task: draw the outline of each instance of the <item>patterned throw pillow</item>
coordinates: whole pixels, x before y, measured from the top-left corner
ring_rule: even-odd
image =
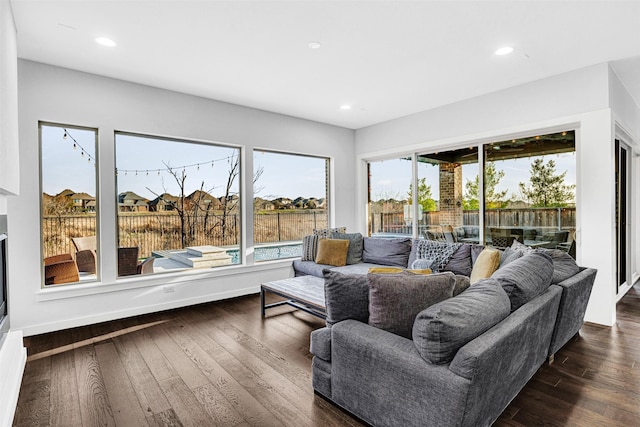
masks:
[[[315,235],[309,235],[303,237],[302,244],[302,254],[301,261],[315,261],[316,256],[317,252],[318,241],[319,237]]]
[[[316,229],[313,230],[313,235],[317,236],[320,238],[330,238],[332,233],[346,233],[346,227],[338,227],[338,228]]]
[[[433,259],[434,261],[431,266],[431,269],[436,272],[444,270],[445,267],[454,254],[462,244],[460,243],[448,243],[422,239],[414,239],[409,260],[409,265],[412,265],[416,259]]]

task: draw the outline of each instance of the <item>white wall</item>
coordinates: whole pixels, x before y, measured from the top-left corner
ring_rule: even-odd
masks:
[[[18,131],[17,60],[16,29],[9,0],[0,0],[0,214],[6,214],[8,209],[6,195],[17,194],[19,189],[18,142]],[[19,393],[22,375],[26,361],[26,350],[23,345],[22,334],[18,331],[11,331],[10,317],[14,308],[9,305],[9,314],[0,325],[0,427],[11,426]],[[12,257],[9,249],[8,256]]]
[[[0,0],[0,194],[17,194],[19,189],[18,170],[18,121],[17,66],[17,53],[16,30],[9,0]]]
[[[613,129],[609,96],[609,68],[606,63],[595,66],[556,76],[365,128],[356,131],[356,157],[362,160],[359,165],[358,212],[359,228],[365,230],[366,180],[363,165],[365,159],[424,150],[436,150],[446,147],[463,147],[471,143],[484,142],[561,129],[577,129],[576,153],[577,165],[577,257],[579,264],[599,269],[585,320],[611,326],[615,321],[615,246],[613,218]]]
[[[11,241],[11,304],[14,309],[11,326],[22,330],[27,335],[206,301],[257,292],[261,282],[286,277],[292,274],[290,262],[274,262],[177,274],[165,274],[116,280],[115,256],[116,238],[114,234],[116,213],[114,167],[114,130],[235,144],[246,148],[246,167],[248,182],[252,182],[251,148],[264,148],[330,157],[333,165],[333,189],[334,223],[354,228],[353,131],[337,127],[98,76],[28,61],[19,61],[21,195],[9,201],[8,212],[12,233],[21,237]],[[39,120],[99,128],[99,159],[101,171],[99,190],[101,197],[101,240],[102,282],[95,285],[77,285],[41,290],[39,210],[40,193],[38,172],[38,124]],[[175,293],[162,293],[162,284],[175,284]],[[252,229],[246,229],[246,246],[252,246]],[[246,190],[243,197],[252,199]]]

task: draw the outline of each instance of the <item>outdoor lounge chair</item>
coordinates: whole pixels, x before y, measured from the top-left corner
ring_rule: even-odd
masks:
[[[79,272],[76,263],[70,253],[52,256],[44,258],[45,285],[49,285],[58,284],[78,282],[79,280]]]
[[[125,276],[134,275],[138,274],[138,261],[139,247],[119,247],[118,250],[118,276]]]
[[[96,237],[94,234],[93,236],[75,237],[71,239],[76,249],[75,259],[79,271],[95,274],[96,272],[97,257],[96,250],[97,252]]]

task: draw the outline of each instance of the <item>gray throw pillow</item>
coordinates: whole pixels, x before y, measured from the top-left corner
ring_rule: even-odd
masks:
[[[522,251],[511,249],[513,248],[509,247],[502,252],[500,260],[500,264],[499,268],[500,268],[517,259],[521,257],[524,253]]]
[[[492,278],[497,280],[507,294],[511,302],[511,310],[512,312],[542,293],[550,286],[553,273],[553,262],[549,256],[541,252],[536,251],[527,254],[511,262],[493,273]]]
[[[325,292],[326,320],[327,326],[331,326],[336,323],[348,319],[353,319],[367,324],[369,313],[369,288],[366,274],[343,274],[326,269],[322,272],[325,280],[324,288]]]
[[[335,232],[331,234],[331,238],[334,239],[349,240],[349,246],[347,256],[346,264],[349,265],[361,263],[363,259],[363,238],[362,234],[358,233],[335,233]]]
[[[411,238],[394,238],[390,239],[382,238],[376,238],[364,237],[363,262],[368,263],[392,266],[397,266],[407,268],[409,255],[411,251]]]
[[[551,257],[553,264],[553,276],[551,282],[553,284],[560,283],[578,273],[580,269],[575,260],[567,253],[558,249],[546,249],[542,248],[537,250],[548,255]]]
[[[406,338],[411,339],[413,325],[416,315],[428,306],[452,297],[455,284],[455,278],[451,272],[425,275],[406,272],[394,274],[367,274],[369,289],[369,324],[376,327]]]
[[[475,263],[477,259],[481,252],[485,249],[485,245],[476,244],[472,244],[470,249],[471,255],[472,266],[476,264]]]
[[[426,361],[436,364],[449,363],[461,347],[485,332],[507,317],[510,312],[510,301],[503,289],[495,279],[489,278],[480,281],[470,287],[459,295],[429,307],[418,314],[415,320],[412,332],[413,341],[419,353]]]
[[[444,268],[444,271],[450,271],[454,273],[459,275],[470,276],[472,271],[471,250],[471,245],[467,244],[462,244],[453,254],[449,261]]]

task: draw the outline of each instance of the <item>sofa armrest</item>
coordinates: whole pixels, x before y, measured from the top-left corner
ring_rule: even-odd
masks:
[[[545,361],[562,292],[560,287],[552,285],[543,293],[519,308],[497,325],[459,349],[450,366],[452,372],[471,381],[466,408],[462,425],[489,425],[497,418]]]
[[[334,402],[371,424],[378,426],[447,425],[460,425],[469,381],[451,372],[446,365],[436,365],[426,362],[418,353],[412,341],[354,320],[346,320],[335,324],[332,328],[331,359],[331,397]]]
[[[558,284],[562,289],[562,296],[560,301],[560,305],[550,346],[548,356],[552,356],[574,336],[578,333],[584,322],[585,313],[597,272],[596,269],[582,267],[580,272]]]

